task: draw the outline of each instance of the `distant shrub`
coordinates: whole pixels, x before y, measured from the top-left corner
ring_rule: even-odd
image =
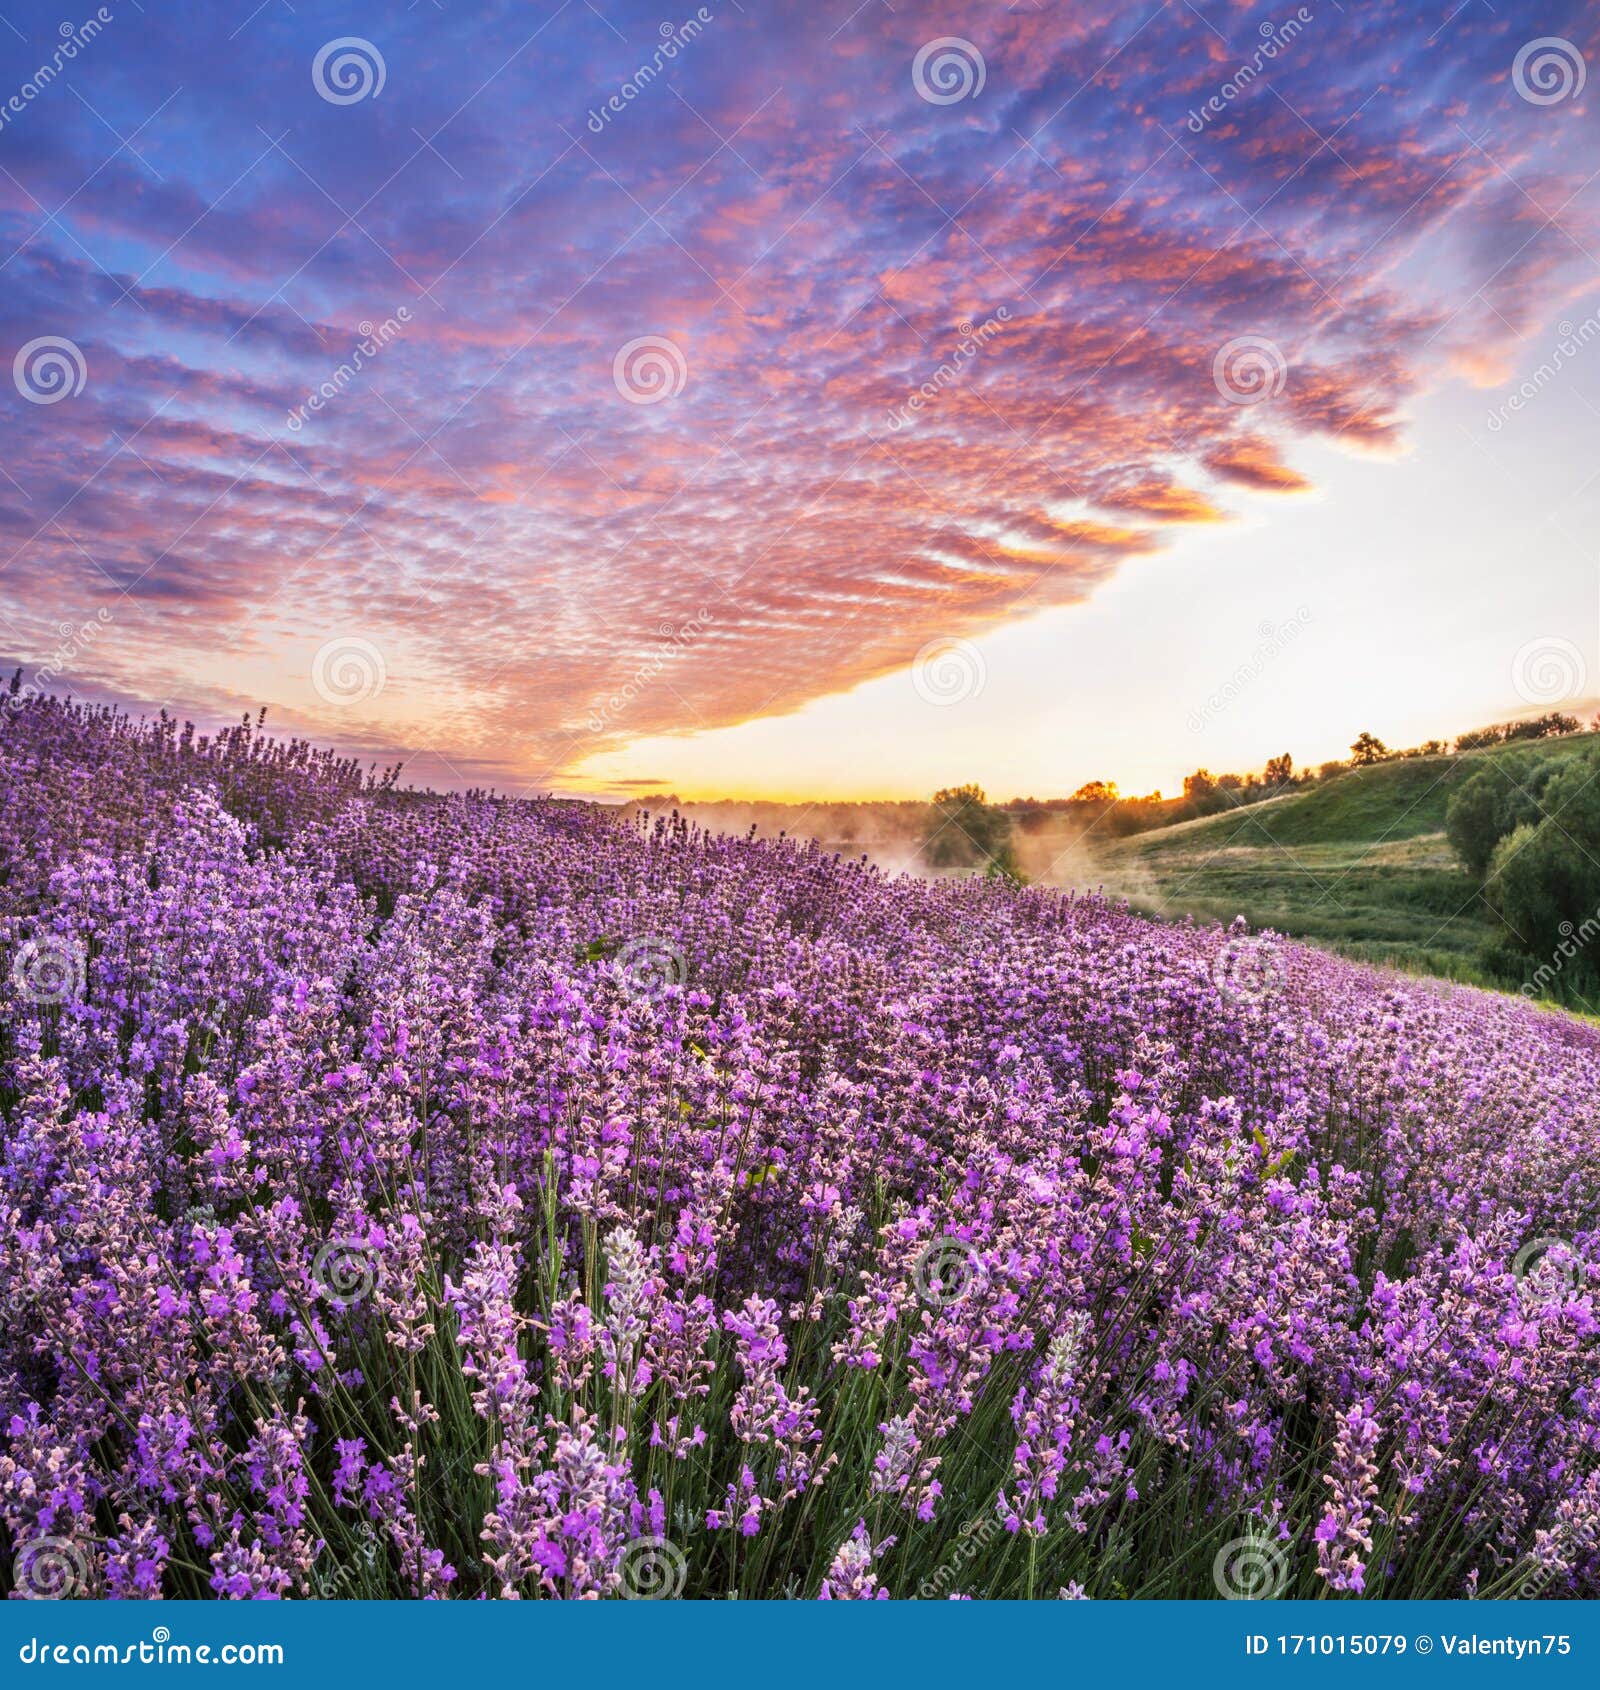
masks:
[[[1534,823],[1524,822],[1497,840],[1493,847],[1486,867],[1484,892],[1487,901],[1519,941],[1528,928],[1529,923],[1517,920],[1518,915],[1526,913],[1524,906],[1532,889],[1533,876],[1526,872],[1512,875],[1513,866],[1531,847],[1538,830]],[[1523,869],[1532,869],[1535,865],[1531,859]]]
[[[1551,712],[1544,716],[1529,720],[1506,724],[1505,737],[1507,741],[1534,740],[1552,737],[1558,737],[1579,731],[1578,718],[1558,712]]]
[[[1451,845],[1469,872],[1481,878],[1485,875],[1497,845],[1508,830],[1503,818],[1510,785],[1497,767],[1489,765],[1468,779],[1448,800],[1444,829]]]
[[[1482,878],[1489,869],[1492,857],[1499,842],[1524,823],[1537,823],[1546,812],[1543,795],[1560,765],[1553,761],[1538,762],[1513,774],[1497,759],[1473,774],[1448,801],[1444,828],[1450,843],[1468,871]]]
[[[1551,711],[1537,718],[1494,724],[1462,734],[1456,739],[1456,750],[1471,751],[1504,743],[1559,737],[1580,731],[1580,724],[1577,718],[1558,711]]]
[[[1543,784],[1539,819],[1522,819],[1496,843],[1489,862],[1485,890],[1488,900],[1522,948],[1533,955],[1553,955],[1577,931],[1591,931],[1600,901],[1600,758],[1574,759],[1558,767]]]
[[[1386,760],[1393,754],[1380,738],[1364,730],[1351,746],[1352,761],[1359,766],[1369,766]]]
[[[1001,807],[989,803],[981,787],[970,783],[959,787],[942,789],[935,794],[930,807],[924,844],[925,860],[935,868],[970,868],[1016,880],[1022,878],[1013,845],[1011,819]]]

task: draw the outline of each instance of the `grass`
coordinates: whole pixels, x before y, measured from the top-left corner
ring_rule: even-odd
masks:
[[[1093,846],[1092,872],[1146,913],[1227,921],[1242,913],[1250,923],[1319,943],[1360,960],[1515,991],[1521,980],[1492,954],[1504,935],[1472,877],[1461,867],[1443,832],[1449,797],[1488,760],[1515,776],[1543,760],[1585,753],[1600,742],[1600,735],[1585,736],[1385,763],[1348,772],[1315,787],[1260,804]]]

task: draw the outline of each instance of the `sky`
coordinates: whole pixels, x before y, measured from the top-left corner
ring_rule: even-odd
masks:
[[[1338,757],[1362,728],[1405,745],[1511,715],[1600,706],[1600,15],[1580,4],[915,4],[481,3],[0,4],[0,655],[32,685],[218,722],[267,705],[269,725],[406,765],[417,783],[616,795],[903,798],[973,779],[995,796],[1065,794],[1092,777],[1171,793],[1186,772]]]

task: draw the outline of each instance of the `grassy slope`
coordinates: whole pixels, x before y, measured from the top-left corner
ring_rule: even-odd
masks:
[[[1227,920],[1242,912],[1252,924],[1319,941],[1359,957],[1462,979],[1483,979],[1477,956],[1496,935],[1496,925],[1442,834],[1449,796],[1488,759],[1514,772],[1544,758],[1572,756],[1600,745],[1600,734],[1460,754],[1397,761],[1346,774],[1286,798],[1097,846],[1094,861],[1108,888],[1123,893],[1137,906],[1168,915],[1183,914]]]

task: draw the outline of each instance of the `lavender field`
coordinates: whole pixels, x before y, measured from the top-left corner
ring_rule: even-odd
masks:
[[[422,795],[247,723],[218,739],[16,694],[0,714],[0,1577],[14,1596],[1051,1598],[1600,1595],[1599,1029],[1496,996],[1381,975],[1268,936],[1143,921],[1108,903],[977,879],[925,884],[800,846],[720,837],[568,804]]]

